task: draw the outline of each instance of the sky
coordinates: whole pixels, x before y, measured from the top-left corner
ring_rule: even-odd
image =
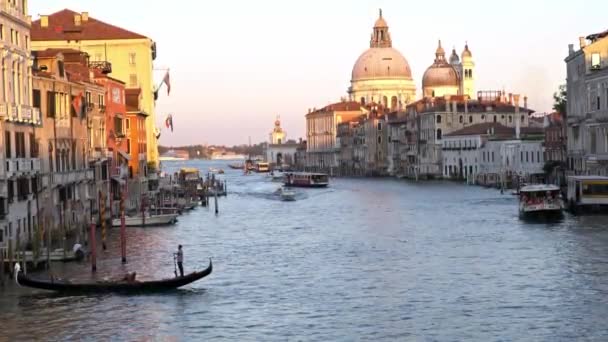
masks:
[[[352,68],[359,55],[369,47],[369,38],[380,7],[389,26],[393,45],[408,59],[420,98],[422,74],[432,64],[438,38],[448,54],[454,46],[459,54],[467,41],[476,65],[476,90],[502,90],[529,96],[529,107],[539,112],[549,112],[552,106],[552,94],[566,78],[565,58],[570,44],[578,45],[578,37],[608,29],[604,14],[608,12],[608,0],[569,1],[555,0],[468,1],[334,0],[287,1],[283,0],[163,1],[137,0],[29,0],[29,11],[33,19],[67,8],[77,11],[88,11],[90,16],[150,37],[157,42],[156,68],[171,68],[171,96],[161,96],[157,102],[156,124],[163,129],[160,141],[161,145],[218,144],[232,145],[266,141],[278,114],[289,139],[305,137],[305,115],[310,107],[320,108],[345,96],[349,85]],[[168,113],[173,114],[174,132],[166,131],[163,122]],[[159,82],[164,74],[158,70],[154,75]]]

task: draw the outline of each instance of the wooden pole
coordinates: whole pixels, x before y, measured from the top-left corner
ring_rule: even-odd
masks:
[[[217,189],[216,187],[214,195],[215,207],[215,213],[216,215],[219,214],[218,202],[218,198]]]
[[[4,252],[1,248],[0,251],[0,286],[4,286],[5,279],[4,256]]]
[[[92,272],[96,272],[97,267],[96,266],[96,234],[95,236],[96,224],[93,222],[91,222],[90,227],[89,239],[91,255],[91,268]]]
[[[120,230],[121,238],[121,247],[122,263],[126,263],[126,244],[125,217],[125,203],[124,205],[125,199],[126,186],[126,182],[125,180],[125,184],[122,189],[120,203],[121,226],[121,232]]]
[[[105,209],[105,197],[101,191],[99,192],[100,200],[101,204],[102,202],[101,213],[101,219],[102,239],[102,249],[106,251],[106,230]],[[109,209],[112,210],[112,208]]]
[[[47,270],[50,270],[50,260],[51,242],[51,234],[52,226],[49,224],[47,224]],[[48,222],[48,217],[46,217],[45,218]]]

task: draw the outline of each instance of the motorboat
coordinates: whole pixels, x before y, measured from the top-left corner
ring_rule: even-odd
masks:
[[[270,173],[270,177],[272,182],[283,182],[284,178],[284,177],[283,173],[275,172],[274,171]]]
[[[130,227],[137,227],[158,226],[171,225],[177,222],[178,213],[171,213],[167,214],[152,215],[148,214],[144,216],[140,215],[130,216],[125,216],[125,226]],[[112,227],[121,227],[121,218],[114,218],[112,221]]]
[[[276,194],[278,194],[282,201],[295,201],[296,199],[296,192],[292,190],[283,187],[279,187],[281,188],[277,189]]]
[[[202,271],[194,272],[183,276],[179,276],[159,280],[145,281],[137,281],[133,273],[121,279],[113,280],[102,280],[87,282],[76,282],[55,278],[50,278],[49,280],[37,279],[29,276],[20,271],[17,275],[17,283],[22,286],[64,293],[106,293],[110,292],[125,293],[159,292],[172,290],[186,285],[201,279],[212,273],[213,266],[210,258],[208,267]]]
[[[521,216],[530,217],[558,217],[562,215],[563,209],[563,203],[560,194],[560,189],[557,185],[543,184],[530,184],[519,189],[519,211]]]
[[[329,179],[327,174],[321,173],[297,172],[289,172],[284,174],[284,185],[290,187],[327,187],[329,183]]]

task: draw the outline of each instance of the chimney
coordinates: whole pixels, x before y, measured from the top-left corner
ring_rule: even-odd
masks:
[[[42,15],[40,18],[41,27],[45,28],[48,27],[48,15]]]
[[[511,93],[507,94],[509,95],[509,104],[512,105],[513,105],[513,94]]]
[[[87,12],[82,12],[81,14],[81,18],[82,22],[87,22],[89,18],[89,13]]]
[[[575,50],[574,52],[574,44],[569,44],[568,47],[569,51],[569,55],[570,55],[574,54]]]
[[[74,25],[76,26],[80,26],[81,24],[81,15],[77,13],[75,14],[74,15]]]
[[[453,113],[456,113],[457,111],[457,101],[455,100],[453,101],[452,102],[452,109]]]
[[[447,96],[444,98],[445,102],[445,110],[446,112],[450,112],[450,101],[449,96]]]
[[[511,104],[515,106],[515,111],[518,112],[519,112],[519,103],[520,95],[518,94],[513,94],[513,101],[515,102]]]
[[[464,102],[464,109],[466,115],[468,112],[468,99],[469,98],[465,97]]]
[[[586,48],[586,42],[585,37],[579,37],[579,45],[582,50],[585,46]]]
[[[524,109],[528,110],[526,109],[528,109],[527,103],[528,97],[526,96],[524,96],[524,103],[523,101]]]

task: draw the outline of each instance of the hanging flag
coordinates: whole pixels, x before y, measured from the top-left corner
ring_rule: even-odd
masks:
[[[169,96],[171,87],[170,82],[170,78],[169,71],[168,69],[163,79],[163,81],[167,87],[167,93]]]
[[[167,128],[171,128],[172,133],[173,131],[173,127],[172,116],[173,115],[169,114],[166,119],[165,122],[165,124]]]

